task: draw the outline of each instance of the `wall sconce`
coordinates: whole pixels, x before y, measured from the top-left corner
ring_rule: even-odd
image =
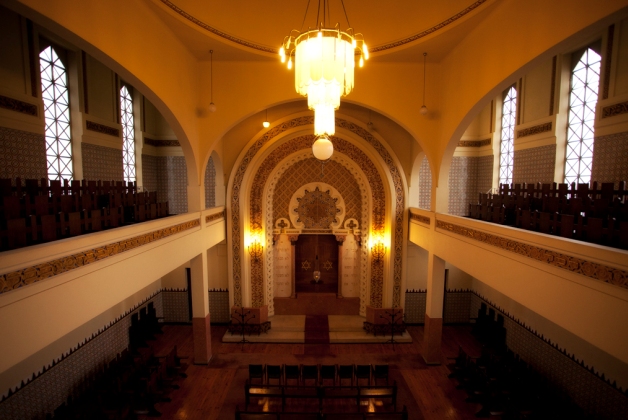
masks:
[[[378,262],[383,260],[384,257],[386,252],[386,247],[384,243],[380,240],[375,243],[371,248],[371,252],[374,260]]]
[[[257,238],[255,238],[252,243],[248,246],[248,251],[253,261],[259,261],[263,253],[263,245],[259,242]]]

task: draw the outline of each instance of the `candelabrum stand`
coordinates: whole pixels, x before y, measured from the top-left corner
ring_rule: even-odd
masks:
[[[244,344],[250,342],[249,340],[246,340],[245,335],[246,326],[250,320],[254,319],[256,315],[248,316],[252,312],[249,310],[245,312],[243,307],[240,311],[235,310],[235,314],[230,317],[237,322],[241,330],[242,339],[237,343],[241,343],[243,347]]]
[[[389,318],[389,323],[391,334],[391,338],[383,344],[391,343],[394,351],[394,344],[398,342],[394,340],[395,328],[398,318],[403,316],[403,310],[399,309],[392,309],[392,311],[385,311],[385,316],[384,314],[380,315],[380,318]]]

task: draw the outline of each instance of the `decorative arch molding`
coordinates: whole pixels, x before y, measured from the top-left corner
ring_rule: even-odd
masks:
[[[292,196],[289,205],[289,214],[292,225],[299,229],[304,229],[306,226],[302,219],[304,215],[302,215],[296,211],[300,204],[300,200],[310,193],[318,190],[324,193],[326,192],[334,202],[334,214],[333,220],[327,225],[332,229],[340,229],[345,217],[345,203],[343,198],[339,191],[331,185],[323,182],[311,182],[299,188]]]
[[[231,274],[234,306],[242,306],[242,278],[243,242],[242,221],[249,218],[243,214],[241,205],[245,203],[242,196],[243,182],[251,164],[256,160],[256,155],[275,137],[289,130],[313,125],[313,116],[302,116],[284,122],[272,128],[257,139],[251,142],[246,151],[238,161],[229,190],[229,199],[231,206],[229,220],[231,227],[230,246],[232,254]],[[392,196],[393,203],[392,250],[393,275],[392,288],[392,306],[399,307],[401,303],[401,286],[403,274],[402,260],[404,248],[405,183],[397,163],[388,150],[378,139],[359,124],[337,117],[336,125],[365,140],[374,150],[383,163],[383,168],[387,170],[393,187]],[[371,184],[374,198],[379,189],[383,195],[384,201],[374,200],[373,209],[385,211],[385,198],[383,183],[376,166],[364,152],[348,141],[338,137],[333,138],[336,150],[342,152],[341,148],[347,144],[345,154],[357,162],[366,161],[372,164],[373,171],[364,171],[377,179],[376,185]],[[261,227],[261,191],[251,188],[250,206],[257,211],[250,212],[250,226]],[[303,144],[309,148],[314,137],[312,134],[298,137],[277,147],[265,158],[266,162],[275,151],[285,147],[287,152],[286,144],[294,144],[297,138]],[[255,179],[263,173],[268,174],[279,160],[277,155],[272,160],[276,161],[264,171],[260,169],[255,173]],[[371,289],[371,296],[377,295],[382,296],[381,283],[379,291]],[[251,185],[265,185],[255,181]],[[358,158],[361,153],[365,158]]]
[[[351,173],[360,188],[361,205],[359,226],[366,227],[362,230],[365,240],[361,240],[360,253],[360,314],[365,315],[368,295],[370,297],[368,280],[369,276],[368,249],[369,224],[372,220],[370,210],[373,206],[372,200],[373,195],[369,181],[362,169],[356,162],[336,150],[331,159],[341,165]],[[263,208],[266,230],[266,243],[272,243],[272,230],[274,214],[273,199],[275,189],[282,177],[289,168],[304,160],[312,157],[311,148],[307,147],[287,157],[279,163],[271,174],[264,190],[263,196],[266,197]],[[268,302],[269,314],[274,313],[274,303],[272,298],[274,294],[273,274],[273,247],[267,247],[265,276],[264,280],[266,287],[266,302]]]

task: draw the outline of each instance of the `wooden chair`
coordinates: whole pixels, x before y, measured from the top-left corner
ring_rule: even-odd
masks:
[[[288,380],[296,380],[297,386],[300,382],[301,378],[300,371],[300,367],[297,365],[284,365],[283,369],[284,375],[284,384],[288,386]]]
[[[382,364],[380,365],[374,365],[372,371],[372,375],[374,383],[376,386],[378,380],[385,380],[387,385],[388,385],[389,377],[389,365],[387,364]]]
[[[249,379],[252,383],[253,379],[259,379],[261,384],[262,383],[263,383],[265,379],[265,369],[263,365],[259,364],[249,364]]]
[[[318,372],[318,366],[316,365],[302,365],[301,370],[301,376],[302,384],[305,385],[307,380],[314,380],[314,385],[318,384],[319,379]]]
[[[349,379],[351,382],[351,386],[353,386],[354,380],[355,365],[339,365],[338,368],[338,377],[339,385],[343,386],[342,385],[342,380],[345,379]]]
[[[334,386],[336,384],[337,370],[337,366],[335,365],[321,365],[320,370],[320,381],[321,385],[325,385],[325,380],[331,380]]]
[[[355,372],[356,382],[358,386],[360,383],[360,379],[364,379],[368,380],[368,385],[371,385],[371,365],[356,365],[355,370]]]
[[[283,367],[279,365],[266,365],[266,384],[270,384],[271,379],[275,379],[277,380],[279,385],[283,384],[282,383],[283,373]]]

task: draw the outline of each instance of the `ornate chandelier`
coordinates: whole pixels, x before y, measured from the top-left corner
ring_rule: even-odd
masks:
[[[349,94],[354,86],[355,55],[359,55],[359,67],[363,66],[365,60],[369,58],[367,46],[361,34],[354,34],[353,29],[349,28],[345,31],[340,30],[338,24],[331,29],[326,20],[329,14],[328,0],[319,1],[318,14],[322,12],[324,19],[317,27],[302,33],[295,29],[285,38],[279,53],[282,63],[287,62],[288,69],[292,69],[294,58],[295,88],[298,93],[308,98],[308,108],[314,111],[315,117],[314,134],[319,137],[313,145],[313,153],[318,160],[328,160],[333,152],[333,146],[329,137],[335,133],[335,111],[340,105],[340,98]],[[349,25],[343,1],[341,1],[347,24]]]

